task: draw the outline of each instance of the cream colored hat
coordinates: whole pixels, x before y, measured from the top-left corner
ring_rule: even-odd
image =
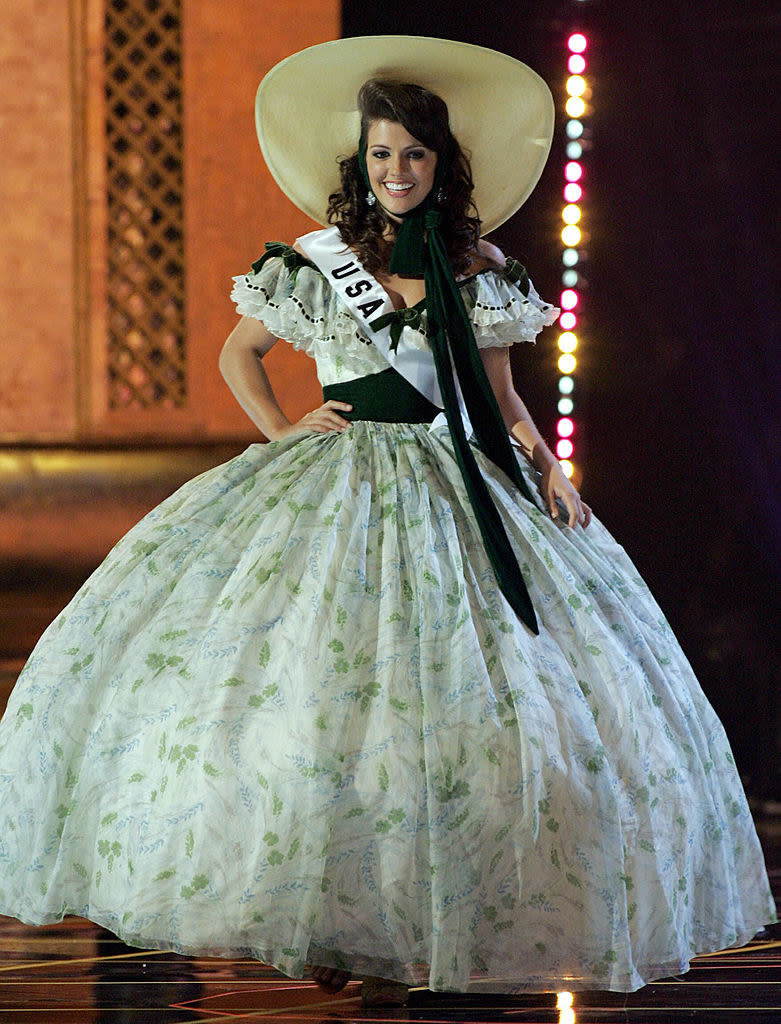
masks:
[[[283,60],[269,71],[258,88],[255,110],[257,131],[263,156],[273,177],[293,203],[315,221],[324,225],[329,195],[340,188],[337,160],[357,151],[360,127],[356,96],[363,82],[375,77],[419,84],[440,96],[448,105],[452,132],[469,154],[475,185],[474,198],[485,234],[499,226],[520,208],[535,186],[546,161],[553,133],[554,107],[550,89],[536,73],[515,58],[481,46],[435,38],[411,36],[372,36],[345,38],[307,48]]]

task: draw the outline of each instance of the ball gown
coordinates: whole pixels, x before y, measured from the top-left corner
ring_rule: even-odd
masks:
[[[190,481],[151,512],[121,540],[40,640],[12,693],[0,730],[0,912],[36,925],[76,914],[100,923],[134,946],[261,960],[296,978],[313,962],[446,990],[635,989],[653,979],[685,971],[692,955],[745,942],[774,915],[763,859],[727,738],[663,615],[621,546],[596,519],[586,530],[551,519],[537,493],[537,471],[520,459],[534,499],[528,501],[478,449],[475,453],[523,572],[541,627],[537,637],[515,617],[499,590],[481,542],[446,428],[357,420],[343,433],[306,433],[259,445]],[[288,254],[234,280],[237,308],[315,359],[322,384],[362,377],[388,367],[319,273]],[[486,270],[460,285],[479,347],[529,342],[557,313],[497,270]],[[425,309],[403,326],[410,344],[426,347]]]

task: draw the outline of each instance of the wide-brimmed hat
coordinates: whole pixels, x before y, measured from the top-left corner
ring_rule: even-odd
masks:
[[[487,48],[461,42],[414,36],[372,36],[345,38],[313,46],[285,58],[268,72],[258,88],[255,107],[256,125],[262,153],[273,177],[293,203],[316,222],[325,225],[328,196],[341,188],[337,159],[356,153],[361,129],[356,97],[363,82],[374,77],[421,85],[440,96],[449,107],[451,130],[470,157],[475,186],[473,197],[482,221],[483,234],[495,229],[517,211],[534,188],[546,161],[553,133],[554,107],[550,89],[532,69],[512,57]]]

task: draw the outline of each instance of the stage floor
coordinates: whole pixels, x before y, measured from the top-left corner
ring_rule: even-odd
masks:
[[[32,928],[0,916],[0,1021],[4,1024],[93,1024],[172,1024],[177,1021],[210,1024],[263,1020],[269,1024],[334,1024],[373,1020],[468,1024],[475,1022],[517,1024],[756,1024],[777,1024],[781,1019],[781,924],[772,927],[745,947],[697,958],[688,974],[658,982],[628,996],[606,993],[575,993],[572,1009],[558,1008],[556,993],[510,997],[486,995],[448,996],[413,989],[407,1009],[363,1010],[356,982],[336,996],[326,996],[311,982],[294,982],[252,961],[185,958],[169,952],[144,952],[126,947],[109,933],[88,922],[72,918],[52,927]],[[776,821],[761,823],[777,904],[781,898],[781,851]]]

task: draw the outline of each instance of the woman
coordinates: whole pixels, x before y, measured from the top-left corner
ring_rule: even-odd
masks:
[[[441,990],[599,987],[625,991],[686,968],[693,954],[745,941],[774,914],[761,853],[723,731],[656,605],[627,559],[562,474],[512,387],[506,348],[554,321],[558,312],[540,301],[521,268],[479,239],[472,195],[486,228],[517,210],[539,174],[550,137],[550,95],[533,73],[504,55],[437,39],[341,40],[295,55],[266,76],[257,99],[261,145],[272,173],[301,208],[335,224],[288,245],[273,244],[233,291],[243,318],[226,343],[220,366],[244,409],[272,440],[187,484],[130,532],[42,639],[15,689],[0,731],[0,910],[37,924],[74,912],[106,925],[130,943],[226,956],[250,955],[299,978],[308,961],[321,985],[336,991],[351,974]],[[260,359],[281,336],[316,358],[326,401],[292,424],[275,401]],[[330,154],[349,151],[328,120],[361,76],[362,127],[350,122],[355,155],[342,161],[340,187],[330,185]],[[498,117],[503,145],[478,147],[485,97],[496,90],[524,101]],[[445,95],[473,154],[476,188],[439,94]],[[404,999],[402,989],[373,984],[368,1000]],[[520,458],[508,446],[508,427],[521,446]]]

